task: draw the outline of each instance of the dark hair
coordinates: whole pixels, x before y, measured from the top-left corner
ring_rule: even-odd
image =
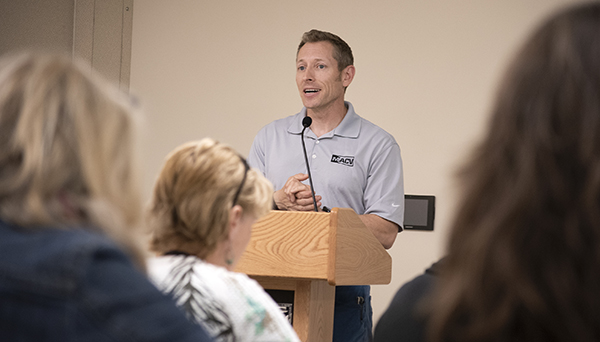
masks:
[[[516,56],[499,90],[487,134],[459,174],[464,192],[450,234],[447,259],[441,281],[432,302],[436,306],[430,322],[433,341],[600,341],[600,179],[600,2],[571,7],[554,15],[535,31]]]
[[[304,33],[297,50],[297,54],[306,43],[313,43],[325,41],[331,43],[334,49],[333,56],[338,64],[338,70],[341,71],[345,69],[348,65],[353,65],[354,60],[351,48],[347,43],[338,36],[329,32],[321,31],[313,29]]]

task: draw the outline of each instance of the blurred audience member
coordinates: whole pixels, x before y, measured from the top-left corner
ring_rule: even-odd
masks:
[[[23,54],[2,59],[0,67],[0,341],[207,341],[211,340],[201,328],[189,323],[170,298],[160,293],[144,276],[144,255],[135,242],[137,238],[132,228],[138,227],[141,215],[135,163],[134,142],[135,118],[128,97],[90,73],[90,68],[74,64],[70,57],[50,55]]]
[[[430,293],[439,276],[440,270],[443,264],[443,258],[432,265],[421,274],[405,284],[398,290],[389,306],[379,320],[374,331],[374,341],[425,341],[426,326],[427,322],[425,316],[421,313],[422,307],[421,300]]]
[[[600,266],[600,142],[600,2],[591,2],[572,6],[554,15],[535,31],[517,54],[499,90],[487,134],[461,172],[462,198],[450,234],[447,257],[440,272],[440,279],[427,301],[429,305],[426,336],[432,341],[600,341],[600,278],[596,274]],[[396,341],[403,341],[403,331],[398,331]]]

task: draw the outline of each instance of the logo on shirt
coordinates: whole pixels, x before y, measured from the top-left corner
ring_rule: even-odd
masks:
[[[331,161],[332,163],[336,163],[347,166],[352,167],[354,166],[354,161],[355,157],[353,156],[346,156],[332,155]]]

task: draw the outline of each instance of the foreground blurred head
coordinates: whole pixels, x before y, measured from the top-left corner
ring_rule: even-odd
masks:
[[[138,225],[140,217],[140,203],[134,159],[133,113],[127,96],[91,73],[90,68],[82,67],[65,56],[31,54],[21,54],[0,60],[0,219],[29,228],[85,226],[103,231],[125,245],[129,245],[128,228]]]
[[[500,88],[487,135],[461,173],[463,196],[450,236],[446,273],[439,290],[433,323],[435,341],[592,341],[600,339],[600,283],[597,273],[600,268],[600,145],[600,3],[595,2],[570,8],[554,15],[532,34],[514,60]]]
[[[152,250],[163,254],[172,251],[184,252],[205,259],[222,246],[226,257],[236,261],[243,252],[250,237],[250,226],[255,220],[268,213],[272,206],[272,186],[260,173],[253,169],[249,169],[245,161],[230,147],[209,138],[200,141],[190,142],[175,149],[168,157],[156,182],[149,214],[149,223],[153,231]]]

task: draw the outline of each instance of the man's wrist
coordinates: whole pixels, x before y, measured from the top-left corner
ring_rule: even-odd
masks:
[[[277,198],[279,194],[280,196],[279,191],[281,190],[274,192],[272,197],[273,203],[273,210],[282,210],[278,205]]]

